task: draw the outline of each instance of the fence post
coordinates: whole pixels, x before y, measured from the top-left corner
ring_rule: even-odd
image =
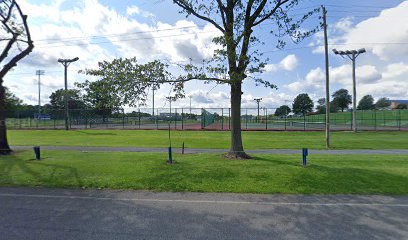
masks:
[[[306,116],[304,111],[303,116],[304,120],[303,118],[304,122],[304,125],[303,123],[304,127],[304,131],[306,131]]]
[[[158,120],[158,114],[159,110],[157,108],[156,113],[156,117],[154,118],[156,123],[156,129],[158,129],[158,122],[159,118]]]
[[[174,115],[176,116],[174,116],[175,130],[177,129],[177,108],[175,108],[175,112]]]
[[[141,116],[140,109],[138,109],[138,127],[140,130],[141,126]],[[153,118],[155,117],[153,116],[152,116]]]
[[[398,129],[400,132],[401,128],[401,113],[400,115],[401,111],[402,110],[398,110],[398,115],[397,119]]]
[[[221,117],[222,121],[222,126],[221,127],[223,131],[224,129],[224,119],[223,112],[223,108],[221,109],[222,111],[222,119]]]
[[[231,112],[231,108],[229,108],[229,116],[228,114],[229,118],[228,116],[229,122],[229,131],[231,128],[231,116],[230,118]]]
[[[125,116],[124,109],[122,109],[122,127],[124,130],[125,126]]]
[[[266,130],[268,130],[268,110],[265,106],[265,118]]]
[[[248,115],[247,110],[246,108],[245,121],[245,125],[247,131],[248,128]]]
[[[181,118],[182,124],[182,130],[184,130],[184,108],[180,109],[182,110]]]

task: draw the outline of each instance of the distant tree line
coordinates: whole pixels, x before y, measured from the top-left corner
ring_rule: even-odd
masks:
[[[275,116],[287,116],[291,113],[301,116],[310,114],[313,112],[317,114],[326,114],[326,98],[319,98],[317,102],[316,111],[313,111],[314,103],[310,98],[307,93],[300,94],[293,100],[292,109],[287,105],[283,105],[277,108],[275,112]],[[330,103],[330,112],[334,113],[339,111],[343,112],[349,109],[349,107],[352,102],[352,97],[349,93],[347,89],[339,89],[331,95],[332,99]],[[384,97],[379,99],[375,102],[372,95],[364,95],[360,100],[357,106],[357,110],[380,110],[387,109],[391,106],[391,102],[388,98]],[[407,109],[407,104],[399,104],[395,109]]]

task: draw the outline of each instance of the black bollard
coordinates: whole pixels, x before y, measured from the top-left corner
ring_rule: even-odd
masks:
[[[168,149],[169,158],[167,162],[169,164],[173,164],[172,155],[172,149],[170,146]]]
[[[302,150],[303,162],[303,166],[305,167],[307,166],[307,162],[308,150],[307,148],[303,148]]]
[[[183,141],[182,148],[182,154],[184,154],[185,150],[184,152],[185,146],[184,142]]]
[[[38,146],[34,146],[33,148],[36,158],[36,160],[41,160],[40,149],[40,147]]]

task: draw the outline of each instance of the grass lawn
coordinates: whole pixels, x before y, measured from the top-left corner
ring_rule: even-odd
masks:
[[[39,161],[33,160],[33,151],[17,151],[11,155],[0,157],[0,186],[36,186],[66,188],[95,188],[132,189],[162,191],[223,192],[262,193],[343,194],[408,194],[408,157],[403,155],[383,155],[379,156],[361,155],[313,155],[309,157],[310,165],[306,168],[302,167],[300,156],[296,155],[258,155],[252,160],[226,160],[222,156],[214,154],[199,154],[175,155],[176,164],[170,166],[165,163],[166,154],[150,153],[108,153],[65,151],[43,151],[43,160]]]
[[[26,145],[30,146],[34,145],[47,146],[101,146],[124,147],[168,147],[168,132],[163,130],[75,130],[68,131],[59,130],[8,130],[8,137],[10,145]],[[313,149],[325,149],[325,132],[253,132],[243,132],[243,140],[245,149],[299,149],[305,147]],[[356,133],[348,132],[334,132],[332,135],[332,149],[408,149],[408,132],[360,132]],[[209,148],[228,149],[230,142],[230,132],[214,131],[172,131],[172,142],[174,147],[181,147],[183,141],[187,148]]]

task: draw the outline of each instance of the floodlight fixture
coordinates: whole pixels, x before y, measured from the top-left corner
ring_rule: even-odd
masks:
[[[352,128],[355,133],[357,131],[356,126],[356,81],[355,66],[356,58],[361,54],[366,52],[365,48],[362,48],[358,50],[352,50],[338,51],[337,49],[333,49],[333,52],[337,55],[341,55],[344,59],[344,55],[348,57],[352,62],[352,66],[353,86],[353,121],[352,119],[353,124]]]
[[[65,129],[68,130],[69,130],[69,116],[68,101],[68,97],[67,92],[68,88],[67,79],[67,69],[70,64],[79,60],[79,59],[80,58],[76,57],[72,59],[58,59],[58,62],[62,64],[64,67],[64,77],[65,89],[64,96],[65,114]]]

